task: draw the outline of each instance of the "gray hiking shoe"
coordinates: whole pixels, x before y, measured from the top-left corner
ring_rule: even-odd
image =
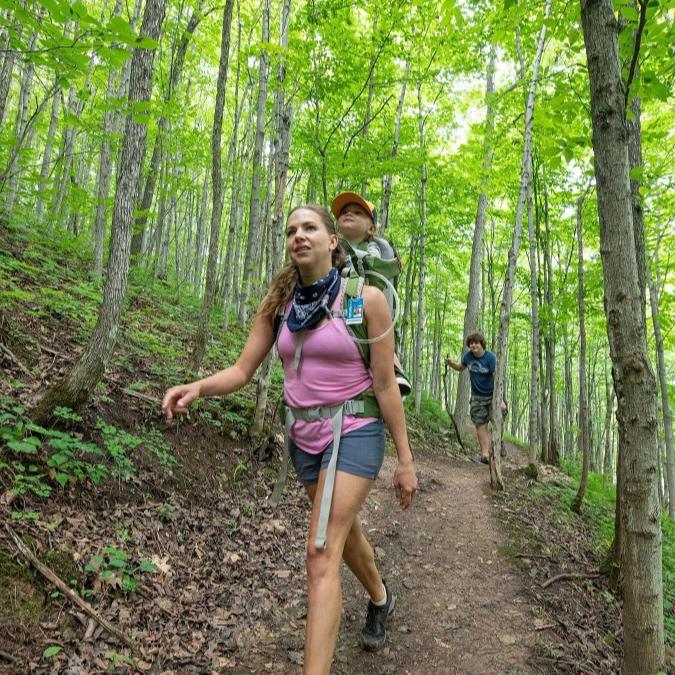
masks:
[[[380,649],[385,645],[387,633],[386,632],[386,623],[389,616],[393,611],[395,606],[396,598],[391,592],[385,582],[383,581],[386,591],[386,600],[385,604],[381,606],[377,606],[370,600],[368,604],[366,623],[360,633],[360,646],[366,651],[374,652]]]
[[[479,463],[485,464],[489,464],[489,462],[488,458],[480,453],[477,454],[471,457],[471,460],[476,462]]]
[[[507,449],[505,444],[503,440],[501,442],[500,453],[500,457],[502,458],[506,458],[507,456]]]

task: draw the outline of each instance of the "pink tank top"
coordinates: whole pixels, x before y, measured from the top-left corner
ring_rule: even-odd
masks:
[[[351,399],[372,386],[372,378],[364,363],[357,345],[349,335],[343,319],[335,318],[314,329],[306,331],[297,372],[292,367],[299,333],[290,332],[285,322],[280,333],[277,346],[284,368],[284,397],[290,406],[300,408],[335,405]],[[322,452],[333,439],[332,424],[330,419],[311,422],[296,419],[289,434],[299,448],[311,454]],[[342,434],[352,431],[376,420],[376,418],[363,418],[345,415],[343,419]],[[345,284],[344,280],[333,307],[340,308]]]

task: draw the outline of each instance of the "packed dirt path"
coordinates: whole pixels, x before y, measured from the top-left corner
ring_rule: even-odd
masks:
[[[332,673],[347,675],[384,673],[420,675],[542,673],[534,653],[536,634],[522,574],[498,552],[507,542],[490,497],[488,466],[465,460],[417,455],[419,489],[412,507],[403,513],[396,503],[392,483],[395,459],[387,458],[362,513],[364,530],[375,549],[379,567],[398,599],[389,623],[387,646],[376,654],[365,653],[358,647],[358,634],[365,616],[367,596],[345,566],[343,576],[343,616]],[[299,672],[302,659],[302,631],[272,644],[260,645],[256,654],[238,653],[231,672]],[[302,608],[289,622],[305,624]]]

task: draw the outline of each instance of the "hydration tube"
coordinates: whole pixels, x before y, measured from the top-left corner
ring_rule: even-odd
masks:
[[[391,291],[394,305],[394,315],[390,327],[379,336],[372,338],[358,338],[350,334],[353,341],[359,344],[370,344],[375,343],[383,339],[393,330],[400,313],[400,301],[396,290],[392,283],[383,275],[373,270],[364,270],[364,274],[367,276],[373,276],[382,280]]]

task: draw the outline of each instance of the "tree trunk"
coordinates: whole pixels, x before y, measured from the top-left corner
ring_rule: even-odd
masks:
[[[528,463],[530,467],[536,467],[538,452],[538,407],[536,403],[539,399],[538,376],[538,363],[540,348],[539,333],[538,277],[537,254],[532,209],[532,192],[531,185],[528,194],[528,230],[530,269],[530,293],[532,328],[531,333],[531,356],[530,361],[531,365],[529,395],[528,446]]]
[[[41,221],[44,213],[44,194],[47,188],[47,181],[51,166],[51,161],[54,139],[56,135],[58,120],[58,115],[61,99],[61,90],[58,84],[58,78],[55,78],[55,87],[52,104],[50,123],[43,153],[40,175],[40,180],[36,205],[36,214],[38,222]]]
[[[289,161],[291,114],[291,107],[285,103],[284,86],[286,71],[284,60],[280,57],[277,75],[277,86],[275,92],[274,116],[276,132],[274,140],[275,175],[275,190],[274,209],[270,231],[271,252],[268,273],[270,280],[281,266],[281,239],[280,235],[283,231],[283,204],[286,188]],[[256,407],[249,433],[253,437],[258,437],[262,434],[271,374],[271,365],[276,353],[273,348],[264,359],[256,387]],[[280,36],[280,55],[285,54],[288,46],[288,29],[290,13],[290,0],[282,0],[281,7]]]
[[[605,372],[605,400],[606,404],[605,421],[605,442],[603,464],[602,470],[603,474],[603,482],[611,480],[613,473],[613,462],[612,451],[613,447],[611,422],[615,396],[613,387],[610,385],[610,381],[607,372]]]
[[[108,271],[98,320],[88,344],[72,368],[61,380],[51,387],[39,401],[33,413],[34,419],[40,423],[47,420],[55,406],[77,407],[87,400],[103,373],[106,365],[112,354],[117,334],[127,283],[129,263],[129,251],[134,204],[139,173],[143,163],[146,147],[147,120],[135,121],[136,115],[127,115],[118,172],[112,223]],[[132,103],[150,101],[155,49],[135,48],[132,57],[129,98]],[[147,0],[140,35],[158,41],[164,16],[164,0]]]
[[[193,277],[194,293],[199,294],[202,278],[202,269],[204,249],[204,226],[207,209],[208,196],[209,192],[208,171],[204,170],[200,207],[197,219],[197,228],[195,246],[195,259],[193,271]]]
[[[493,140],[495,121],[495,114],[492,104],[494,96],[494,77],[496,53],[495,47],[491,44],[486,76],[486,92],[485,97],[487,108],[485,125],[484,152],[480,190],[475,221],[470,267],[468,292],[463,324],[462,357],[467,350],[466,340],[470,334],[476,332],[481,291],[481,263],[487,206],[487,191],[489,184],[493,151]],[[470,388],[468,370],[459,374],[455,403],[454,418],[460,429],[466,430],[468,419]]]
[[[617,403],[617,417],[619,436],[621,561],[623,584],[624,673],[655,673],[664,670],[663,606],[662,602],[661,531],[656,481],[657,433],[655,380],[647,354],[642,294],[639,284],[630,187],[626,114],[618,50],[618,29],[611,0],[581,0],[581,13],[590,84],[594,158],[600,227],[600,250],[603,264],[604,302]]]
[[[136,218],[131,246],[132,263],[142,252],[148,216],[152,203],[157,178],[159,174],[159,165],[163,140],[168,128],[168,120],[164,115],[159,118],[150,164],[148,168],[145,186],[140,206],[140,215]],[[181,41],[176,52],[172,54],[170,75],[167,91],[164,97],[165,103],[171,103],[181,77],[188,45],[193,34],[201,20],[201,2],[199,2],[182,34]]]
[[[195,339],[195,346],[190,358],[189,365],[192,371],[198,369],[204,356],[208,334],[208,323],[216,289],[218,243],[223,207],[221,163],[221,144],[223,113],[229,58],[231,23],[234,0],[225,0],[221,38],[221,46],[211,142],[212,166],[211,171],[212,181],[212,205],[207,270],[203,302]]]
[[[668,511],[670,519],[675,519],[675,458],[673,438],[672,417],[669,400],[667,376],[664,353],[664,344],[660,325],[657,289],[652,274],[647,272],[650,302],[655,342],[655,348],[657,359],[657,369],[660,387],[666,454],[666,477],[668,492]],[[654,261],[654,268],[658,263],[657,256]],[[658,248],[656,253],[658,257]]]
[[[583,228],[582,209],[584,200],[589,188],[578,198],[576,208],[578,263],[577,267],[578,281],[578,310],[579,332],[578,382],[579,390],[578,397],[579,411],[578,415],[579,423],[579,446],[582,456],[582,472],[579,487],[571,506],[572,510],[577,513],[581,513],[581,508],[587,484],[589,469],[589,462],[591,450],[590,443],[588,405],[586,386],[586,343],[584,289],[584,274],[583,263],[584,259],[583,240]]]
[[[266,48],[260,50],[259,65],[259,81],[257,103],[256,130],[252,169],[252,174],[249,213],[249,226],[242,284],[242,294],[239,307],[239,320],[240,328],[244,327],[248,318],[249,302],[251,295],[253,279],[257,265],[263,224],[261,220],[260,196],[261,174],[263,163],[263,150],[268,74],[268,58]],[[262,42],[264,46],[269,40],[269,0],[264,0],[263,4],[262,31]]]
[[[547,27],[546,22],[550,12],[551,0],[547,0],[544,19],[540,34],[536,52],[525,111],[525,120],[524,141],[521,166],[521,178],[512,243],[508,255],[508,263],[503,287],[496,356],[496,366],[494,376],[494,390],[492,404],[492,438],[489,463],[492,489],[503,490],[504,486],[501,470],[500,454],[502,431],[501,401],[503,397],[505,358],[507,349],[516,262],[518,255],[524,208],[530,191],[532,160],[531,148],[532,126],[535,98],[539,69],[544,47]]]
[[[392,161],[396,157],[398,149],[400,128],[403,107],[405,99],[406,86],[410,68],[410,60],[406,61],[403,81],[399,98],[395,122],[394,133],[391,155]],[[383,195],[381,203],[379,230],[379,235],[383,236],[388,224],[389,212],[389,205],[391,194],[393,178],[391,172],[383,178]]]
[[[419,228],[419,248],[417,290],[416,348],[414,354],[414,366],[413,370],[414,386],[414,401],[415,411],[419,414],[421,407],[421,397],[423,384],[422,379],[422,348],[424,332],[424,302],[425,280],[425,257],[427,210],[426,193],[427,173],[426,168],[424,130],[424,120],[421,89],[421,79],[417,81],[418,104],[418,119],[420,150],[422,155],[422,160],[420,180],[421,220]]]

